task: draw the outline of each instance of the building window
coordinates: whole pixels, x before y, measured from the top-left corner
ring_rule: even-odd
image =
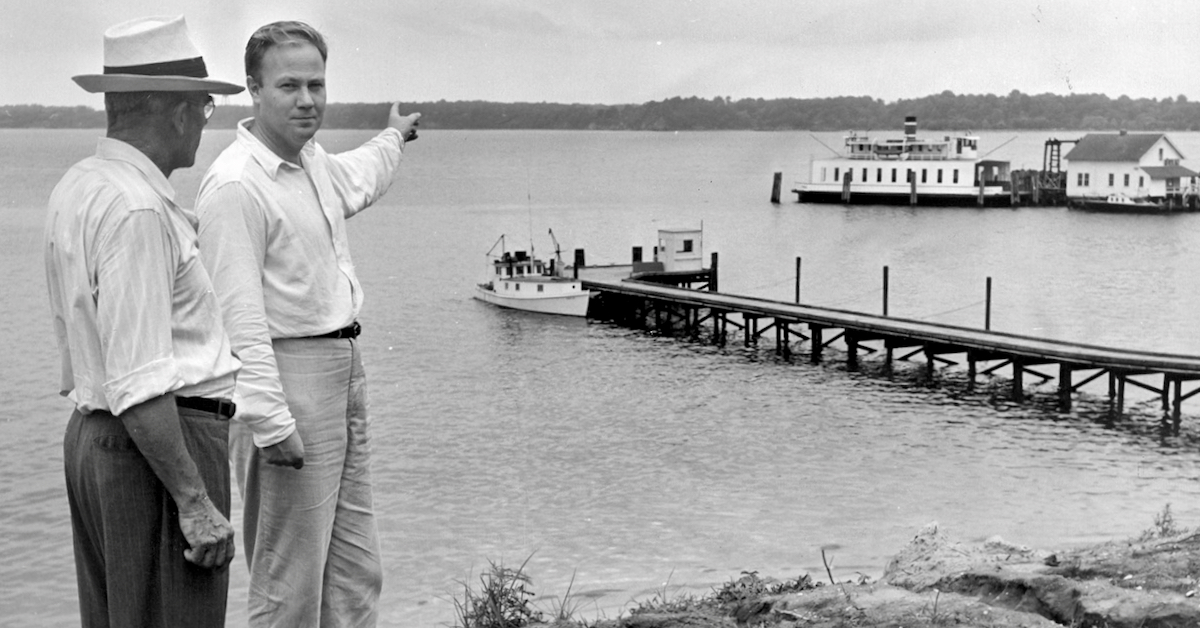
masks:
[[[1108,186],[1111,187],[1115,185],[1115,174],[1109,172],[1108,177]]]
[[[688,253],[693,251],[693,240],[685,239],[682,243],[682,249],[680,252]]]
[[[834,171],[834,180],[835,182],[840,180],[840,168],[835,168]]]
[[[1161,162],[1164,158],[1164,150],[1161,146],[1158,150],[1158,158]]]
[[[953,173],[953,183],[958,185],[959,181],[959,170],[954,168]]]
[[[923,168],[921,171],[921,183],[926,183],[927,181],[927,170]]]
[[[1130,174],[1126,173],[1123,178],[1124,187],[1129,187],[1130,183]]]
[[[538,284],[537,286],[537,290],[538,292],[542,292],[544,291],[544,287],[542,284]]]
[[[1139,178],[1138,182],[1139,188],[1144,187],[1144,176],[1139,176]]]
[[[519,284],[515,284],[515,290],[518,291],[520,290],[520,284],[518,283]]]
[[[894,182],[893,183],[897,182],[897,170],[896,168],[892,168],[891,175],[891,182]]]
[[[823,182],[827,181],[827,168],[822,166],[821,171],[821,181]]]
[[[878,168],[877,171],[877,182],[882,182],[882,168]]]
[[[861,181],[865,183],[868,179],[867,168],[863,167],[865,168],[862,168],[862,174]]]
[[[1090,173],[1084,173],[1084,180],[1083,185],[1086,187],[1090,187]]]
[[[943,173],[942,169],[939,168],[937,171],[937,183],[940,183],[939,184],[943,182]]]

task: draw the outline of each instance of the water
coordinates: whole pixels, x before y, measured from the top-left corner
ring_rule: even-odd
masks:
[[[1131,401],[1132,420],[1107,422],[1101,401],[1087,394],[1070,416],[1054,413],[1052,383],[1023,405],[1006,402],[1003,381],[967,393],[960,370],[944,371],[939,386],[921,385],[919,363],[889,379],[869,363],[862,373],[847,373],[835,358],[820,366],[779,362],[771,352],[661,338],[596,322],[534,316],[497,309],[471,299],[472,286],[487,271],[484,253],[502,233],[550,253],[549,228],[567,251],[583,247],[590,263],[627,263],[632,245],[651,249],[657,228],[705,227],[705,253],[720,252],[722,290],[788,300],[794,293],[794,259],[803,257],[802,295],[805,302],[878,313],[882,267],[890,268],[889,311],[896,316],[982,327],[986,277],[993,277],[992,327],[996,330],[1191,355],[1200,351],[1193,325],[1200,307],[1200,215],[1115,216],[1060,209],[890,208],[768,202],[773,171],[783,171],[786,184],[807,178],[805,163],[839,141],[839,134],[778,133],[426,132],[411,146],[403,176],[380,204],[350,222],[354,255],[366,294],[363,341],[373,402],[377,503],[386,567],[383,626],[452,624],[452,597],[491,560],[526,567],[543,597],[561,596],[574,576],[585,617],[608,616],[662,590],[704,592],[748,569],[779,577],[823,573],[822,547],[839,578],[879,575],[887,560],[925,523],[937,520],[956,537],[975,541],[997,534],[1013,542],[1049,548],[1132,536],[1149,527],[1166,503],[1183,526],[1200,523],[1200,459],[1195,446],[1195,401],[1186,402],[1183,435],[1162,437],[1154,428],[1157,402],[1142,396]],[[0,377],[0,604],[14,625],[66,626],[78,623],[60,441],[69,406],[54,391],[57,374],[46,304],[40,246],[45,198],[64,169],[93,150],[95,131],[0,131],[0,269],[4,270],[0,329],[9,346]],[[1059,133],[983,133],[983,150],[1020,168],[1040,165],[1042,140]],[[182,199],[193,198],[202,170],[232,137],[228,131],[207,134],[195,168],[172,177]],[[229,625],[244,625],[245,571],[240,557],[233,570]],[[351,147],[367,135],[337,130],[320,138],[331,150]],[[1200,157],[1200,134],[1171,134],[1185,155]]]

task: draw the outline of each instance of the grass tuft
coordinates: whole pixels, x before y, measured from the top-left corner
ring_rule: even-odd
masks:
[[[459,582],[463,587],[463,596],[453,600],[458,628],[519,628],[541,621],[542,613],[534,608],[532,602],[535,594],[532,590],[532,581],[524,571],[531,555],[516,569],[509,568],[500,563],[489,561],[489,568],[480,574],[480,587],[477,592],[467,581]]]

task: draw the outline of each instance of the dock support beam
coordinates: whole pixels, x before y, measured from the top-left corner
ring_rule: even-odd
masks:
[[[710,268],[709,275],[710,273],[708,288],[709,292],[719,292],[719,285],[718,281],[719,277],[719,257],[717,252],[711,252],[711,259]]]
[[[782,183],[782,172],[775,172],[774,177],[770,202],[773,204],[780,204],[780,199]]]
[[[811,364],[819,364],[821,361],[823,346],[823,333],[824,327],[810,324],[811,338]]]
[[[1021,360],[1014,358],[1011,360],[1012,374],[1012,382],[1011,397],[1013,401],[1018,402],[1024,400],[1023,381],[1024,369]]]
[[[848,330],[843,333],[843,338],[847,348],[847,371],[857,371],[859,367],[858,358],[858,340],[855,334]]]
[[[1060,365],[1059,382],[1059,412],[1069,412],[1072,404],[1072,367],[1064,363]]]

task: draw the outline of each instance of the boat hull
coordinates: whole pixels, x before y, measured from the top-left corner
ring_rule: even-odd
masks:
[[[1096,212],[1115,213],[1148,214],[1156,214],[1186,211],[1186,207],[1172,208],[1164,203],[1145,203],[1111,202],[1103,200],[1093,200],[1083,199],[1072,201],[1072,207],[1083,210]]]
[[[499,294],[485,286],[477,286],[475,294],[476,299],[502,307],[518,310],[547,314],[582,317],[586,315],[591,294],[589,291],[575,292],[570,294],[546,296],[518,297]]]
[[[885,192],[862,190],[853,190],[848,201],[844,200],[842,191],[815,190],[803,187],[794,190],[800,203],[848,204],[859,205],[912,205],[911,193]],[[935,193],[918,189],[916,201],[917,206],[946,206],[969,207],[979,205],[979,193]],[[990,207],[1011,206],[1011,195],[1006,191],[1001,192],[985,192],[982,205]]]

